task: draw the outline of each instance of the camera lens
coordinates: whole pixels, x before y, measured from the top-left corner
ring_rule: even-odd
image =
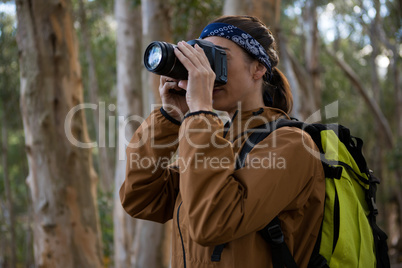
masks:
[[[159,65],[161,63],[162,57],[162,51],[161,47],[157,45],[153,45],[149,50],[148,59],[147,58],[148,66],[152,69],[156,69]]]
[[[188,72],[181,62],[175,55],[174,51],[175,45],[166,42],[158,41],[153,41],[146,49],[144,55],[144,64],[147,70],[153,73],[173,78],[179,80],[188,80]],[[221,84],[225,84],[227,81],[226,52],[221,48],[205,40],[196,39],[188,41],[187,43],[193,46],[196,44],[203,48],[213,70],[216,74],[216,83]]]
[[[172,78],[179,79],[187,79],[188,73],[186,69],[176,57],[174,53],[174,45],[169,43],[158,41],[154,41],[147,47],[144,56],[144,64],[147,69],[155,74],[168,76]]]
[[[153,72],[158,73],[163,69],[165,69],[165,64],[166,66],[168,56],[173,53],[173,48],[170,48],[169,44],[168,43],[155,41],[150,44],[146,49],[144,56],[144,62],[145,66],[149,71]]]

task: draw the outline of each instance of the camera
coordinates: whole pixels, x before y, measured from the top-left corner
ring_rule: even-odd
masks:
[[[144,64],[147,70],[156,74],[166,76],[180,80],[188,80],[188,72],[183,65],[174,54],[174,49],[176,45],[161,41],[153,41],[146,49],[144,55]],[[193,46],[197,44],[204,50],[212,69],[216,73],[215,85],[222,85],[227,83],[227,66],[226,51],[221,47],[215,45],[208,41],[200,39],[195,39],[186,42]]]

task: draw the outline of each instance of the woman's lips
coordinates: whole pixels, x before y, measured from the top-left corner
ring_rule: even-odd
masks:
[[[213,90],[213,94],[215,94],[219,92],[223,91],[223,88],[214,88]]]

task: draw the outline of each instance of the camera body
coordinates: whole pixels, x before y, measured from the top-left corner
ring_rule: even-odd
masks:
[[[144,55],[144,64],[148,71],[155,73],[155,74],[167,76],[179,80],[188,80],[188,72],[181,62],[177,58],[174,53],[174,49],[176,45],[160,41],[153,41],[146,49]],[[193,46],[197,44],[204,50],[212,69],[216,75],[215,84],[222,85],[227,83],[227,64],[226,51],[222,48],[208,41],[200,39],[195,39],[187,42],[189,44]]]

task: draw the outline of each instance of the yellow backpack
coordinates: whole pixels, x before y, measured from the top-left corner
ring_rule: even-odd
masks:
[[[309,263],[309,267],[357,267],[361,268],[380,267],[390,267],[387,243],[387,235],[376,225],[376,216],[378,212],[375,201],[376,186],[379,182],[368,168],[362,152],[363,143],[361,139],[351,136],[348,128],[335,124],[307,124],[293,120],[282,119],[258,127],[256,131],[251,134],[239,154],[236,168],[241,168],[245,162],[247,155],[255,145],[269,135],[273,130],[287,126],[300,128],[311,136],[320,151],[320,156],[325,172],[326,182],[324,216],[319,237]],[[272,252],[274,268],[283,267],[297,267],[295,262],[285,242],[278,218],[276,218],[259,233],[270,243]]]

